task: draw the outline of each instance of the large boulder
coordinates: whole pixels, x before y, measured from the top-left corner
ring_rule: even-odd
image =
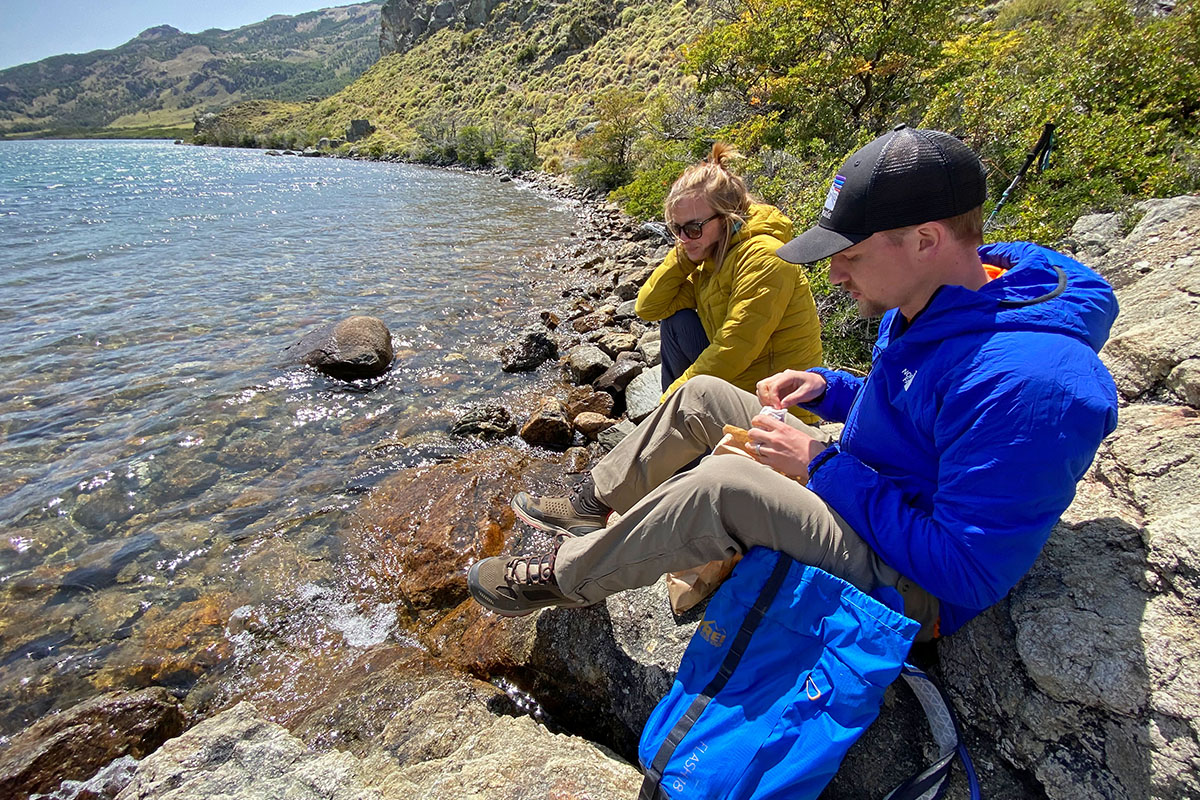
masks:
[[[1116,432],[1104,443],[1072,506],[1052,533],[1040,559],[1008,598],[939,644],[940,670],[976,747],[977,762],[996,764],[1025,778],[1030,796],[1145,800],[1200,796],[1200,645],[1200,528],[1200,495],[1194,490],[1200,479],[1200,417],[1195,410],[1194,343],[1200,339],[1200,317],[1193,299],[1200,284],[1200,197],[1139,203],[1140,222],[1125,238],[1111,219],[1084,218],[1071,236],[1078,253],[1114,283],[1123,310],[1103,355],[1125,400]]]
[[[110,762],[127,755],[140,759],[183,731],[185,721],[179,702],[164,688],[154,687],[131,693],[113,692],[100,695],[59,713],[44,718],[14,737],[0,756],[0,796],[20,800],[34,793],[49,792],[65,781],[89,778]]]
[[[669,690],[677,665],[701,615],[699,608],[677,621],[670,608],[664,583],[621,593],[592,608],[580,610],[549,609],[529,617],[504,620],[469,603],[445,619],[438,634],[442,657],[473,672],[504,676],[535,697],[549,718],[578,735],[604,744],[629,759],[636,758],[636,745],[646,719],[656,703]]]
[[[541,800],[547,797],[631,798],[640,784],[638,770],[580,739],[552,734],[530,718],[490,714],[486,699],[504,695],[493,687],[476,682],[465,691],[448,677],[448,685],[433,688],[393,723],[396,729],[389,737],[400,747],[397,753],[386,749],[361,757],[331,748],[312,749],[283,727],[264,718],[252,703],[244,702],[205,721],[142,761],[119,800],[187,800],[200,797],[235,797],[248,800],[288,797],[294,800],[382,800],[399,797],[447,800],[471,797],[480,800]]]
[[[377,318],[368,316],[354,316],[307,334],[298,342],[285,349],[285,356],[296,362],[311,366],[332,377],[349,381],[382,375],[391,365],[394,353],[390,333],[385,323]]]
[[[375,132],[375,128],[367,119],[352,119],[346,129],[345,139],[348,143],[358,141],[369,136]]]

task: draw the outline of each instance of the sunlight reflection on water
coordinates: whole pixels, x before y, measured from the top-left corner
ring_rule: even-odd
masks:
[[[6,255],[0,275],[0,370],[0,524],[0,735],[17,730],[49,709],[106,688],[158,684],[184,688],[233,654],[225,626],[239,612],[271,600],[315,622],[313,631],[360,648],[395,636],[396,607],[359,608],[338,595],[330,564],[337,558],[334,531],[363,491],[392,470],[436,459],[463,446],[444,433],[457,408],[546,385],[551,371],[516,376],[501,372],[496,353],[513,331],[559,293],[544,259],[567,242],[574,209],[493,178],[412,167],[322,159],[268,158],[259,153],[134,142],[1,142],[0,147],[0,253]],[[355,314],[377,315],[390,326],[399,358],[387,377],[364,385],[345,385],[282,361],[280,351],[319,325]]]

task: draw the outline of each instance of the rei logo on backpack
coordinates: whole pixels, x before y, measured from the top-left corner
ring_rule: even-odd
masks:
[[[703,621],[685,652],[672,689],[650,715],[638,748],[645,775],[640,800],[751,800],[816,798],[835,774],[848,749],[877,716],[886,689],[903,671],[931,720],[939,719],[935,734],[942,752],[937,763],[892,791],[887,800],[932,800],[942,794],[953,760],[963,757],[975,799],[977,786],[948,703],[925,674],[903,663],[920,625],[837,578],[763,547],[750,550],[710,601]]]

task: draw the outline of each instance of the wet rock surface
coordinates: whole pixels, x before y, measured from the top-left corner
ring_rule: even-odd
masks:
[[[486,440],[500,439],[515,434],[518,428],[507,409],[499,405],[489,404],[469,409],[456,419],[450,430],[452,435],[461,436],[474,435]]]
[[[141,758],[156,750],[162,743],[183,732],[185,721],[179,702],[160,686],[132,693],[115,692],[99,696],[59,713],[44,718],[12,739],[0,756],[0,796],[16,799],[57,789],[64,779],[88,779],[112,761],[126,755]]]
[[[528,327],[521,332],[516,342],[501,349],[500,355],[503,370],[507,372],[532,371],[545,362],[558,356],[558,345],[548,334],[545,327],[540,325]]]
[[[295,344],[285,349],[284,354],[296,363],[303,363],[337,379],[350,381],[382,375],[392,363],[393,353],[391,334],[385,323],[376,317],[354,316],[340,321],[308,334]]]
[[[561,449],[570,446],[574,440],[574,427],[567,414],[567,410],[562,402],[554,398],[546,398],[530,418],[520,430],[520,437],[531,445]]]

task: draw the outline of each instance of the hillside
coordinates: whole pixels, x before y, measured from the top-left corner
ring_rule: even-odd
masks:
[[[685,84],[679,48],[699,34],[710,17],[707,4],[693,0],[618,0],[614,3],[597,0],[450,0],[437,4],[415,0],[388,0],[383,9],[381,45],[390,50],[357,81],[331,97],[313,105],[235,110],[226,116],[225,131],[209,138],[209,143],[240,144],[247,134],[267,147],[313,143],[322,136],[340,136],[351,118],[369,118],[379,132],[363,148],[376,154],[393,153],[416,160],[478,164],[515,158],[519,167],[544,163],[553,171],[572,159],[576,141],[594,128],[597,96],[608,90],[626,94],[638,107],[648,97],[670,95]]]
[[[76,55],[62,55],[0,71],[0,137],[16,134],[42,136],[105,129],[115,135],[149,128],[190,130],[195,113],[219,110],[242,100],[261,99],[292,100],[328,96],[350,83],[378,58],[381,0],[373,1],[290,16],[277,15],[259,23],[232,30],[211,29],[197,34],[184,33],[167,25],[151,28],[120,47]]]

